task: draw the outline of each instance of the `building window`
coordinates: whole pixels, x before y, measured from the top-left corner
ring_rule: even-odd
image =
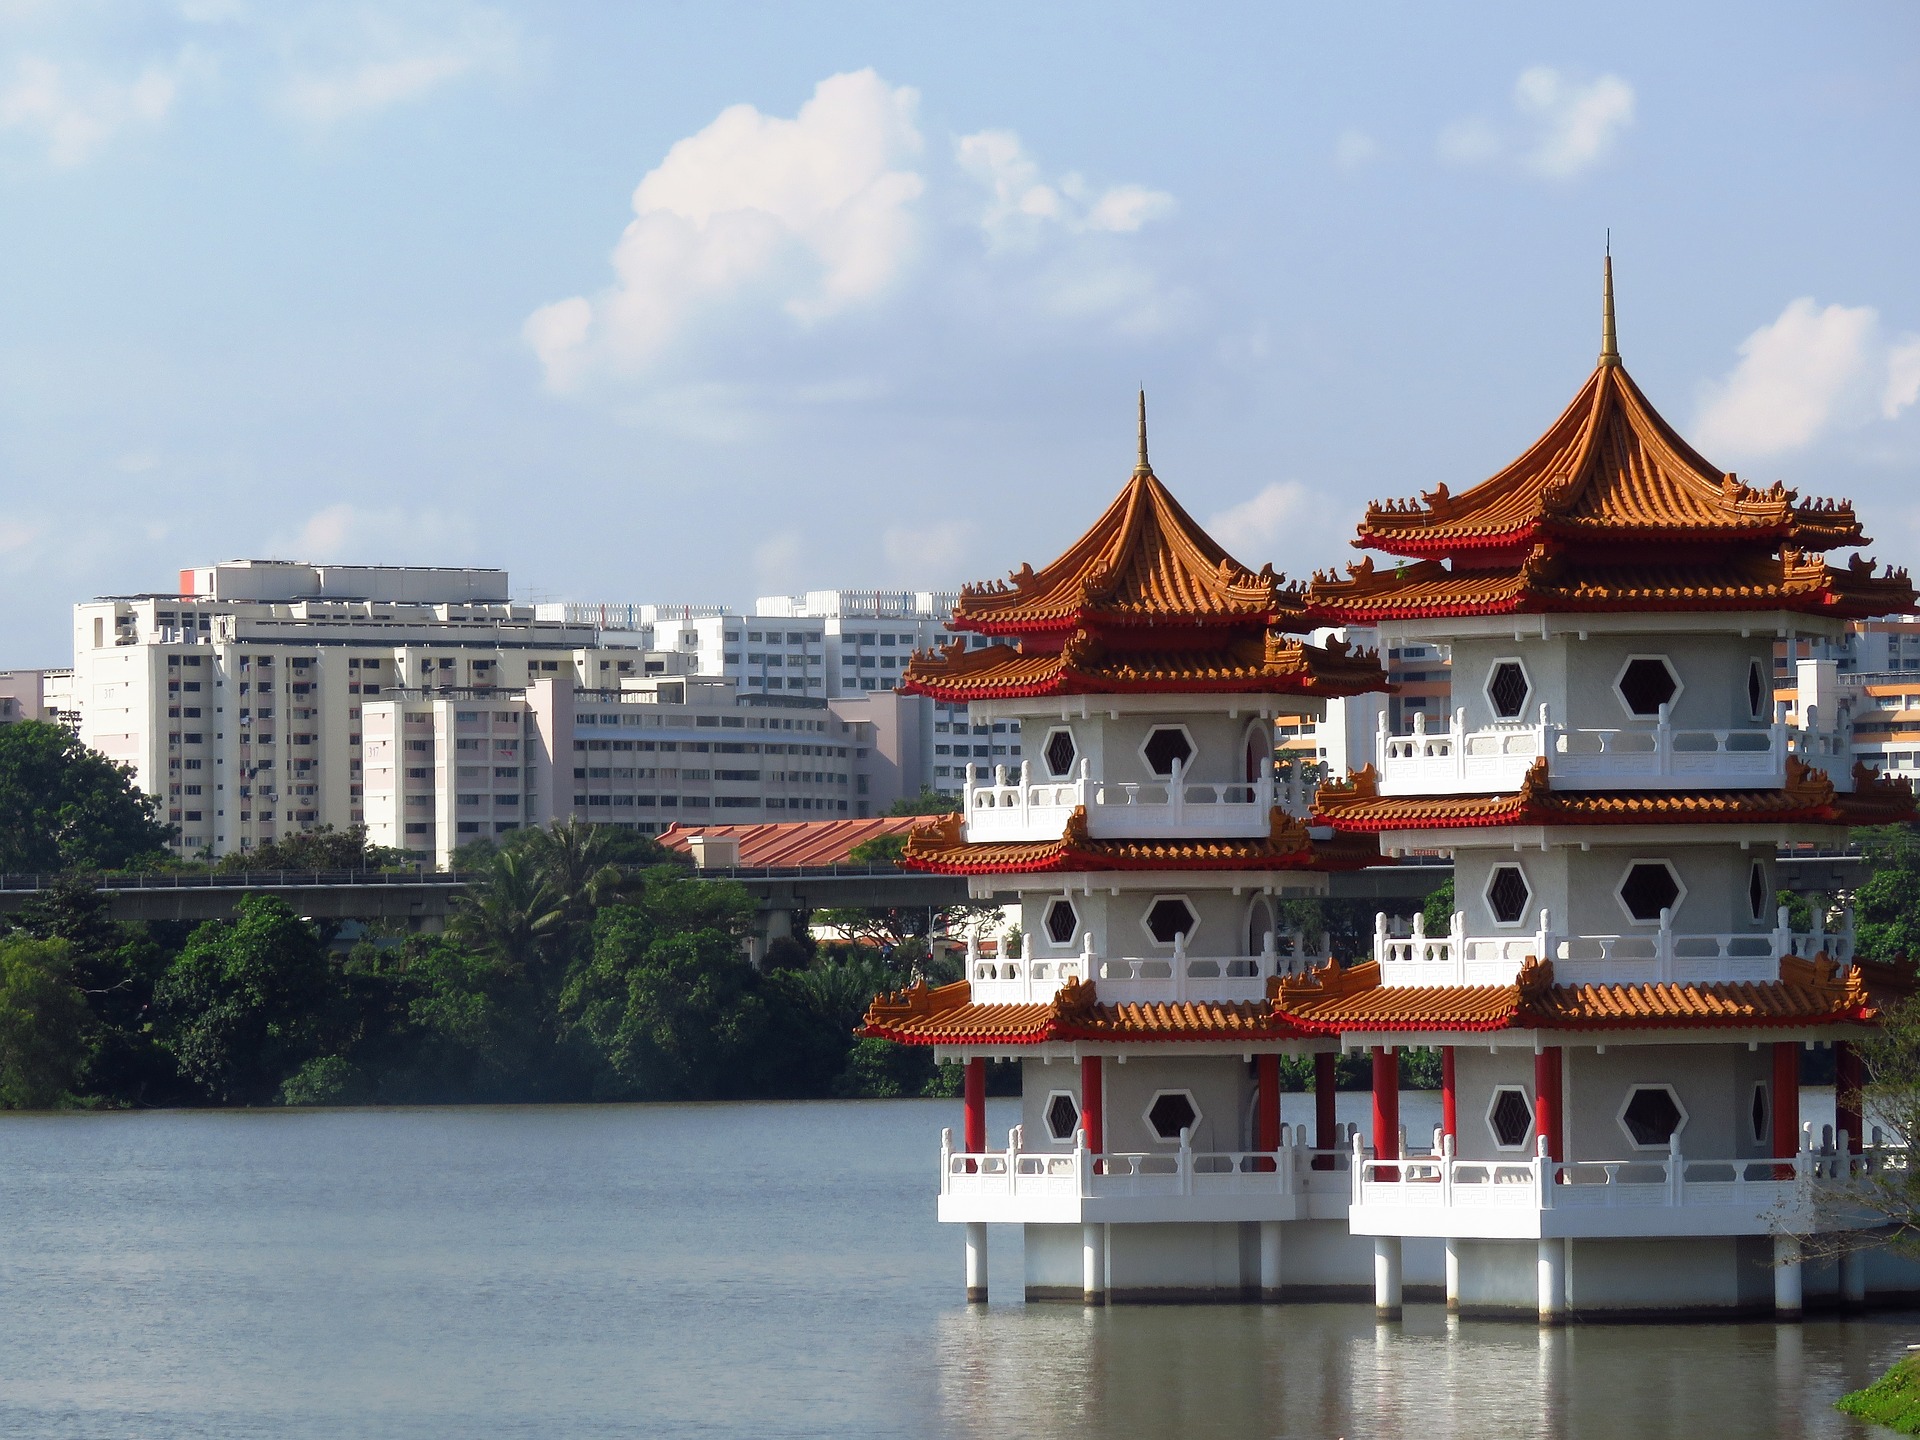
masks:
[[[1658,923],[1663,912],[1676,911],[1685,891],[1671,865],[1664,861],[1636,861],[1629,868],[1618,889],[1618,899],[1632,919],[1641,923]]]
[[[1522,714],[1530,692],[1530,684],[1522,662],[1517,658],[1496,660],[1490,670],[1486,688],[1486,693],[1495,714],[1502,718],[1513,719]]]
[[[1633,656],[1628,659],[1616,680],[1615,689],[1629,712],[1638,717],[1653,718],[1676,699],[1682,689],[1678,676],[1665,656]]]
[[[1180,936],[1190,939],[1197,927],[1198,919],[1188,901],[1183,896],[1160,896],[1153,899],[1143,918],[1142,924],[1157,945],[1172,946]]]
[[[1047,908],[1044,920],[1045,928],[1053,943],[1064,946],[1071,943],[1077,933],[1079,924],[1076,910],[1071,901],[1063,897],[1052,900]]]
[[[1177,762],[1185,770],[1189,769],[1195,750],[1192,738],[1185,726],[1161,726],[1153,729],[1142,744],[1140,752],[1150,774],[1169,779]]]
[[[1068,1091],[1054,1091],[1049,1096],[1045,1111],[1045,1122],[1051,1138],[1057,1142],[1064,1142],[1072,1139],[1079,1125],[1079,1108],[1075,1097]]]
[[[1770,1111],[1768,1086],[1763,1082],[1758,1082],[1754,1085],[1749,1112],[1754,1143],[1766,1144],[1770,1138]]]
[[[1497,1148],[1504,1150],[1520,1150],[1526,1146],[1532,1131],[1534,1119],[1533,1108],[1525,1089],[1504,1086],[1496,1088],[1487,1112],[1487,1123]]]
[[[1757,721],[1767,719],[1769,694],[1760,660],[1750,660],[1747,683],[1750,717]]]
[[[1070,730],[1064,727],[1050,730],[1042,753],[1050,775],[1056,778],[1062,778],[1070,775],[1077,753],[1075,742]]]
[[[1494,866],[1486,890],[1486,901],[1497,925],[1517,925],[1524,922],[1530,897],[1530,889],[1520,866],[1510,864]]]
[[[1762,922],[1766,917],[1768,894],[1765,878],[1765,872],[1763,864],[1756,861],[1751,865],[1748,892],[1751,916],[1755,922]]]
[[[1686,1125],[1687,1114],[1672,1086],[1660,1084],[1634,1086],[1619,1113],[1618,1122],[1634,1148],[1642,1150],[1664,1150]]]
[[[1154,1094],[1143,1115],[1150,1130],[1162,1141],[1177,1142],[1183,1131],[1190,1133],[1196,1126],[1201,1114],[1189,1089],[1159,1091]]]

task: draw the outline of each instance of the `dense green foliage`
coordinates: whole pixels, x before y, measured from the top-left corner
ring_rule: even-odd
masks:
[[[1843,1396],[1836,1404],[1837,1410],[1902,1434],[1920,1434],[1920,1359],[1909,1356],[1900,1359],[1878,1380],[1868,1387]]]
[[[960,808],[954,795],[944,794],[929,787],[923,787],[918,796],[903,798],[895,802],[886,813],[890,816],[931,815],[943,815],[957,812]]]
[[[1854,892],[1857,955],[1865,959],[1890,962],[1920,958],[1920,892],[1920,830],[1909,826],[1895,826],[1855,832],[1854,839],[1861,844],[1872,868],[1868,879]]]
[[[65,728],[36,720],[0,727],[0,872],[33,872],[142,868],[165,862],[171,829],[159,820],[159,801],[138,791],[128,770],[87,748]]]
[[[413,861],[404,851],[369,844],[364,826],[354,826],[343,832],[328,826],[323,826],[266,843],[250,851],[232,851],[213,866],[218,873],[293,871],[349,871],[411,868]]]

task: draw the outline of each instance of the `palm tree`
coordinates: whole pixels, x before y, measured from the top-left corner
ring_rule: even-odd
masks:
[[[553,895],[555,904],[570,926],[590,923],[594,910],[618,896],[630,883],[630,878],[608,860],[608,828],[574,818],[530,833],[518,851],[527,858]]]
[[[453,935],[479,952],[492,955],[501,968],[518,979],[528,976],[540,961],[543,943],[563,931],[569,914],[564,902],[530,856],[518,850],[503,852],[492,861],[482,882],[471,886],[457,897],[449,928]]]

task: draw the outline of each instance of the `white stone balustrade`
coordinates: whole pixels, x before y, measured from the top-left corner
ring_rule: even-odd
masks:
[[[1828,933],[1824,913],[1816,906],[1810,931],[1793,931],[1786,907],[1780,907],[1774,930],[1724,933],[1675,932],[1670,911],[1664,910],[1656,927],[1630,935],[1576,935],[1552,929],[1549,910],[1542,909],[1531,934],[1467,936],[1462,912],[1454,912],[1446,936],[1427,936],[1423,916],[1415,915],[1412,935],[1393,935],[1384,912],[1376,915],[1373,957],[1380,965],[1384,986],[1495,985],[1511,984],[1527,957],[1551,958],[1557,983],[1594,984],[1736,981],[1759,982],[1778,979],[1781,958],[1790,954],[1806,960],[1823,953],[1840,964],[1850,963],[1854,954],[1854,917],[1850,907],[1843,909],[1841,929]]]
[[[1015,772],[1000,764],[988,780],[970,763],[963,802],[968,842],[1058,840],[1075,808],[1085,806],[1089,836],[1098,839],[1252,838],[1269,834],[1273,806],[1280,802],[1293,813],[1304,814],[1311,801],[1311,786],[1296,767],[1277,783],[1271,760],[1264,762],[1256,780],[1232,782],[1199,782],[1187,780],[1178,761],[1169,779],[1140,782],[1104,781],[1092,775],[1084,758],[1072,779],[1033,779],[1031,762],[1023,761]]]
[[[1356,1138],[1350,1167],[1350,1229],[1357,1234],[1499,1239],[1734,1235],[1808,1231],[1816,1226],[1818,1187],[1885,1163],[1903,1163],[1892,1152],[1823,1157],[1804,1142],[1797,1155],[1778,1157],[1703,1158],[1683,1156],[1676,1136],[1667,1149],[1629,1158],[1551,1160],[1541,1140],[1530,1158],[1458,1160],[1449,1142],[1438,1154],[1385,1160],[1369,1158]]]
[[[992,1223],[1148,1223],[1342,1218],[1350,1201],[1349,1152],[1312,1150],[1300,1128],[1282,1125],[1280,1149],[1269,1152],[1196,1152],[1184,1131],[1178,1145],[1159,1152],[1094,1154],[1085,1147],[1085,1130],[1076,1133],[1072,1150],[1028,1151],[1020,1128],[1010,1133],[1006,1150],[967,1155],[954,1149],[951,1130],[943,1131],[940,1158],[939,1218],[943,1221],[985,1221]]]
[[[1512,723],[1467,730],[1464,709],[1455,709],[1445,730],[1429,731],[1424,714],[1416,712],[1411,735],[1390,735],[1383,713],[1376,736],[1380,794],[1393,795],[1513,793],[1539,758],[1546,757],[1550,781],[1568,788],[1644,789],[1753,787],[1774,789],[1784,784],[1789,754],[1827,773],[1837,789],[1851,790],[1852,743],[1850,730],[1799,729],[1784,724],[1718,729],[1687,729],[1672,727],[1665,705],[1653,724],[1615,728],[1576,728],[1555,723],[1544,704],[1535,723]]]
[[[1178,938],[1170,954],[1140,957],[1095,955],[1092,934],[1087,932],[1079,954],[1064,956],[1002,957],[982,955],[977,937],[969,938],[966,970],[974,1003],[1046,1003],[1068,979],[1095,981],[1098,996],[1105,1002],[1148,1003],[1236,1003],[1262,1000],[1270,977],[1295,975],[1327,963],[1328,954],[1305,951],[1302,936],[1287,933],[1285,952],[1269,931],[1258,954],[1226,956],[1189,956],[1183,935]]]

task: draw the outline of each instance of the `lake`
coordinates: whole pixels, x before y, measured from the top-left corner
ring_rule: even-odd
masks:
[[[1369,1306],[1024,1307],[1017,1231],[992,1232],[992,1306],[965,1307],[959,1230],[933,1223],[937,1131],[959,1123],[957,1102],[901,1102],[0,1116],[0,1434],[45,1437],[962,1436],[1648,1436],[1823,1437],[1871,1433],[1829,1410],[1831,1398],[1874,1377],[1920,1330],[1912,1313],[1776,1326],[1569,1327],[1450,1322],[1439,1305],[1409,1305],[1403,1326],[1375,1327]],[[992,1102],[993,1143],[1017,1120],[1015,1101]],[[1365,1094],[1341,1097],[1343,1118],[1362,1116]],[[1308,1097],[1288,1096],[1288,1121],[1305,1118]],[[1408,1095],[1408,1128],[1431,1121]]]

